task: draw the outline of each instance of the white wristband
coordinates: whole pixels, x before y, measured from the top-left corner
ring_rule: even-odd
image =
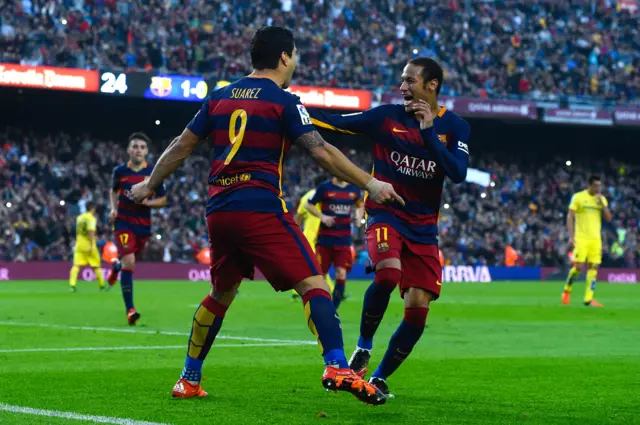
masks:
[[[382,189],[383,183],[377,179],[376,178],[372,178],[367,184],[365,188],[365,190],[369,193],[371,197],[376,198]]]

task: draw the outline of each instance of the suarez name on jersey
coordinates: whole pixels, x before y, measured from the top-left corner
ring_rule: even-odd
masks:
[[[469,154],[468,141],[470,133],[469,125],[457,115],[441,107],[432,127],[421,131],[418,120],[401,105],[383,105],[361,113],[340,115],[311,110],[314,124],[319,127],[350,134],[364,134],[373,139],[374,177],[382,181],[393,183],[397,193],[407,202],[404,207],[397,203],[376,204],[368,200],[365,204],[369,226],[382,222],[393,227],[405,237],[415,242],[425,244],[437,244],[438,229],[437,225],[443,185],[445,176],[449,176],[456,183],[463,181],[466,175]]]
[[[268,78],[245,77],[227,86],[214,91],[206,99],[198,113],[186,127],[201,138],[209,137],[212,147],[212,163],[208,181],[209,185],[207,208],[207,216],[215,211],[248,211],[282,213],[288,211],[282,196],[282,174],[283,162],[292,142],[302,135],[315,130],[308,112],[297,97],[283,90],[274,82]]]
[[[313,205],[320,203],[322,214],[329,216],[335,217],[335,222],[333,226],[329,227],[322,223],[319,229],[317,241],[317,245],[326,246],[352,246],[351,229],[351,219],[354,206],[359,203],[361,196],[361,192],[359,188],[348,183],[344,188],[339,186],[330,181],[321,184],[316,190],[315,194],[308,202]]]
[[[131,196],[131,188],[136,184],[142,181],[152,173],[153,165],[145,163],[143,168],[137,171],[133,170],[130,163],[126,163],[114,168],[112,176],[112,190],[118,191],[118,195],[117,214],[114,226],[116,230],[130,230],[135,234],[141,236],[147,236],[151,235],[151,209],[144,205],[136,203]],[[160,197],[165,196],[165,189],[164,184],[160,184],[156,190],[154,196]]]

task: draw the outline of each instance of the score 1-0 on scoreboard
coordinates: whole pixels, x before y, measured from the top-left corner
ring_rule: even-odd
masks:
[[[152,75],[148,73],[140,72],[127,73],[123,72],[103,71],[100,76],[100,83],[99,92],[106,94],[121,96],[140,97],[154,99],[174,100],[200,102],[206,97],[211,89],[215,86],[215,82],[207,82],[204,78],[195,76],[167,75]]]

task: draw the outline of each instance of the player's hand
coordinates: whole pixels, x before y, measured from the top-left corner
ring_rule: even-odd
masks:
[[[602,206],[604,205],[604,197],[601,193],[597,193],[599,194],[596,194],[596,198],[599,204]]]
[[[321,218],[322,223],[326,226],[329,227],[333,227],[335,224],[335,217],[324,215]]]
[[[369,192],[369,197],[374,203],[381,204],[388,202],[398,201],[402,206],[406,205],[404,201],[395,191],[393,187],[390,183],[382,182],[375,178],[372,178],[367,185],[365,189]]]
[[[151,196],[153,192],[147,185],[148,181],[148,177],[141,182],[134,185],[131,189],[131,195],[133,199],[136,203],[143,203],[143,201]]]
[[[415,101],[411,102],[409,106],[409,110],[414,113],[420,124],[420,129],[423,130],[429,128],[433,126],[433,121],[435,117],[430,105],[425,101],[420,99]]]
[[[113,224],[115,222],[117,215],[117,211],[113,210],[112,209],[109,213],[108,220],[110,224]]]

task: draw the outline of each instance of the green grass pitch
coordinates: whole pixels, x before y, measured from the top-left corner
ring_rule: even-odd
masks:
[[[81,282],[77,294],[67,292],[66,281],[0,283],[0,424],[83,424],[91,421],[9,412],[6,405],[63,412],[173,424],[513,424],[640,424],[640,285],[598,285],[597,297],[606,307],[602,309],[585,308],[581,302],[584,286],[576,284],[572,306],[560,304],[561,283],[522,282],[445,284],[441,300],[432,305],[425,335],[407,361],[388,382],[397,397],[381,407],[364,406],[349,394],[326,393],[321,385],[322,359],[305,324],[302,307],[287,294],[274,293],[267,284],[246,283],[228,314],[219,337],[204,366],[206,400],[173,400],[169,393],[182,369],[193,311],[208,290],[207,283],[171,282],[136,282],[135,289],[136,306],[143,315],[138,327],[131,329],[126,324],[119,288],[99,294],[95,285]],[[357,339],[362,296],[367,282],[348,282],[347,291],[352,294],[340,310],[348,357]],[[396,292],[374,343],[373,367],[380,361],[390,336],[402,318],[402,303]]]

